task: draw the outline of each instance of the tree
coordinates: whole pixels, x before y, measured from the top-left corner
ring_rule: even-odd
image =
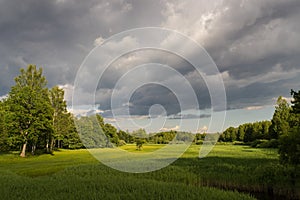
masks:
[[[119,139],[122,140],[123,140],[127,143],[134,143],[134,137],[132,136],[127,132],[121,130],[120,129],[117,133]]]
[[[291,164],[297,167],[300,163],[300,126],[299,122],[300,110],[300,91],[296,92],[292,90],[290,95],[293,95],[293,99],[291,108],[290,113],[292,121],[292,123],[290,123],[290,127],[287,133],[281,136],[279,141],[280,141],[279,149],[280,159],[281,163],[287,164]]]
[[[296,166],[300,164],[300,126],[295,126],[289,130],[288,134],[286,135],[281,136],[279,142],[280,140],[279,150],[280,158],[280,162],[283,164],[290,164]]]
[[[293,90],[291,90],[291,94],[293,97],[291,109],[291,114],[290,118],[291,118],[290,122],[290,126],[300,126],[300,90],[297,92]]]
[[[271,139],[278,139],[280,135],[285,135],[288,133],[289,127],[289,123],[290,113],[291,109],[287,101],[281,96],[280,96],[277,101],[274,114],[272,119],[271,121],[272,123],[270,127],[269,132]]]
[[[77,130],[79,135],[82,142],[86,148],[94,148],[105,147],[109,145],[109,141],[102,128],[100,129],[99,123],[98,116],[93,115],[91,116],[83,116],[79,118],[74,118]]]
[[[231,142],[235,141],[237,137],[236,136],[236,128],[232,127],[230,127],[224,131],[225,139],[226,142]]]
[[[83,146],[83,145],[76,129],[75,122],[74,123],[75,118],[72,114],[68,113],[64,115],[64,119],[66,120],[66,126],[67,124],[66,131],[61,134],[62,136],[62,142],[59,138],[57,141],[57,147],[60,148],[76,149],[84,147]],[[63,143],[63,144],[60,143],[64,142]]]
[[[292,103],[292,112],[298,114],[300,114],[300,90],[297,92],[293,90],[291,90],[291,95],[292,95],[294,100],[290,103]]]
[[[145,140],[141,138],[137,138],[136,140],[136,144],[137,150],[141,150],[143,145],[146,141]]]
[[[237,138],[238,141],[243,141],[244,140],[245,130],[245,125],[243,124],[238,127]]]
[[[48,150],[50,140],[52,136],[53,128],[52,124],[53,110],[50,103],[49,95],[48,90],[46,87],[47,82],[45,77],[42,74],[42,68],[37,69],[35,65],[29,65],[26,70],[21,68],[20,75],[15,78],[16,85],[12,87],[7,99],[9,110],[12,114],[12,120],[14,123],[14,129],[15,133],[22,137],[22,149],[20,155],[21,157],[25,157],[26,150],[29,143],[32,149],[32,153],[34,153],[36,148],[38,145],[43,146]]]
[[[255,140],[255,138],[253,136],[253,127],[251,123],[247,123],[246,125],[245,123],[245,129],[244,142],[251,142]]]
[[[104,133],[111,143],[113,143],[117,145],[119,144],[119,138],[117,134],[117,129],[112,125],[108,123],[105,123],[103,117],[101,115],[97,114],[96,113],[96,117],[100,126]],[[105,146],[108,146],[108,142],[107,145]]]
[[[8,135],[6,127],[6,114],[4,106],[4,104],[1,100],[0,102],[0,151],[4,151],[8,150],[7,139],[8,141]]]
[[[57,85],[50,90],[50,99],[51,105],[53,109],[53,127],[54,131],[52,136],[51,139],[50,151],[52,151],[55,144],[57,141],[57,146],[60,146],[60,143],[68,133],[70,128],[71,123],[69,114],[67,110],[67,105],[65,100],[64,99],[64,90],[59,88]]]
[[[272,123],[269,121],[262,121],[262,129],[263,139],[270,139],[269,130],[270,127]]]

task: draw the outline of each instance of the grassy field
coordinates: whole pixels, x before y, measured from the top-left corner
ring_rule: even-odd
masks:
[[[198,160],[199,146],[190,147],[182,157],[169,166],[157,171],[141,174],[133,174],[116,171],[100,163],[85,150],[59,150],[52,155],[30,156],[26,158],[21,158],[17,154],[0,154],[0,199],[143,199],[252,199],[256,198],[267,199],[295,198],[299,189],[299,179],[295,184],[291,183],[289,176],[291,169],[278,165],[277,149],[256,149],[244,146],[222,145],[216,145],[212,152],[205,158]],[[144,145],[143,151],[137,151],[134,145],[126,145],[121,148],[128,151],[140,153],[151,152],[163,146],[157,145]],[[247,193],[251,192],[253,196],[235,191],[229,191],[234,189]]]

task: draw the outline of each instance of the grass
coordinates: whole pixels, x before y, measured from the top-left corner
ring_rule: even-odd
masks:
[[[136,145],[134,144],[129,144],[125,145],[121,147],[120,148],[129,152],[140,153],[146,153],[153,152],[165,146],[166,145],[155,144],[147,145],[143,145],[142,149],[141,150],[137,150]]]
[[[0,194],[2,199],[139,199],[143,198],[148,199],[254,199],[248,195],[232,191],[226,191],[205,186],[213,186],[218,188],[250,192],[263,199],[281,198],[284,194],[286,199],[294,197],[299,188],[299,180],[296,180],[296,186],[291,185],[288,175],[289,169],[278,165],[277,149],[256,149],[244,146],[224,145],[216,145],[211,153],[203,159],[198,159],[198,155],[200,146],[192,145],[182,157],[169,166],[160,170],[143,174],[133,174],[116,171],[100,163],[86,150],[59,150],[53,155],[30,156],[26,158],[20,158],[17,153],[0,155]],[[144,145],[143,151],[137,151],[135,145],[126,145],[121,148],[127,151],[141,153],[154,151],[163,145]]]
[[[25,158],[21,158],[18,152],[14,152],[11,154],[6,154],[0,155],[0,170],[9,170],[19,175],[23,175],[33,177],[46,175],[50,175],[71,166],[74,166],[84,164],[89,164],[98,163],[98,162],[85,148],[80,150],[61,150],[54,152],[54,155],[47,154],[36,156],[29,156]]]

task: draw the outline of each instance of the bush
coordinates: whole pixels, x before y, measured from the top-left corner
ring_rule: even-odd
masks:
[[[123,146],[127,144],[124,140],[119,140],[118,145],[119,146]]]
[[[259,148],[277,148],[279,143],[277,139],[272,139],[268,141],[262,143],[257,146]]]
[[[203,140],[198,140],[194,143],[197,145],[202,145],[203,144]]]
[[[277,139],[272,139],[270,140],[256,140],[251,143],[250,144],[251,147],[258,148],[277,148],[279,143]]]
[[[250,146],[253,147],[259,147],[260,145],[260,144],[268,142],[268,140],[262,140],[258,139],[260,140],[256,140],[250,143]]]
[[[235,141],[234,140],[233,145],[245,145],[245,143],[241,141]]]

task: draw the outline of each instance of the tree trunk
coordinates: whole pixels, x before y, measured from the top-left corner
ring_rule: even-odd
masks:
[[[50,144],[50,153],[54,152],[53,151],[54,146],[55,142],[55,139],[52,138]]]
[[[26,152],[27,141],[23,144],[22,151],[20,154],[21,157],[25,157],[26,155],[25,156]]]
[[[35,143],[32,147],[32,149],[31,154],[34,155],[35,153],[36,147]]]
[[[46,152],[49,153],[49,141],[47,139],[46,148]]]

